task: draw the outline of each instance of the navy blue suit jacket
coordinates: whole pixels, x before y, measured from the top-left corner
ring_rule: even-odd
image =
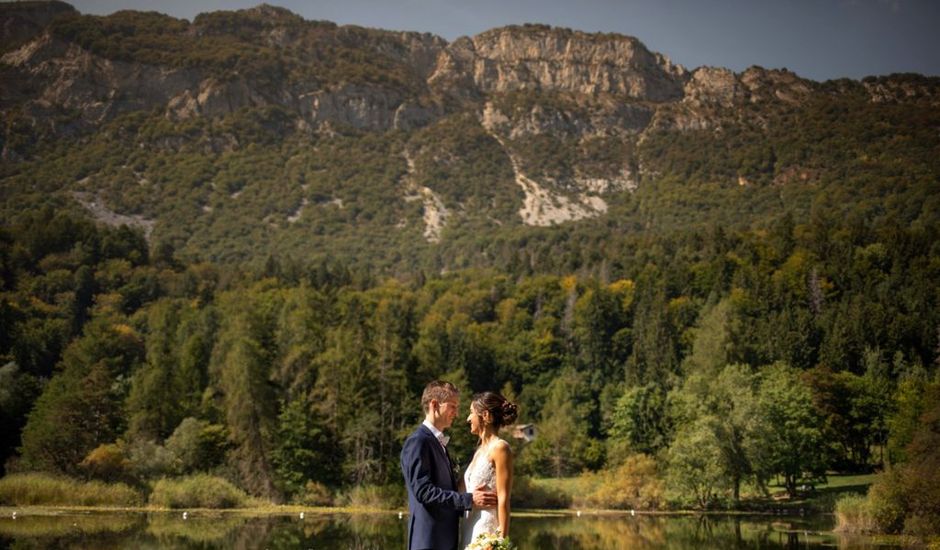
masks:
[[[405,440],[401,454],[401,465],[409,500],[409,550],[453,550],[457,546],[459,519],[463,512],[472,507],[472,494],[457,492],[457,481],[445,450],[430,430],[422,424]]]

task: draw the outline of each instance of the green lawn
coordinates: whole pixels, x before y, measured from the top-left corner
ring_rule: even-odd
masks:
[[[818,485],[816,490],[829,489],[860,489],[866,491],[868,487],[874,482],[877,474],[866,474],[862,475],[836,475],[828,476],[826,484]]]
[[[816,491],[827,490],[837,490],[856,489],[861,488],[865,490],[875,479],[878,474],[850,475],[828,475],[826,483],[819,483],[815,484]],[[780,484],[772,483],[768,485],[768,489],[773,493],[780,491],[785,491],[785,487]]]
[[[771,497],[760,495],[755,487],[742,487],[742,499],[741,508],[756,511],[802,510],[806,512],[830,512],[834,510],[835,502],[842,496],[850,493],[865,494],[875,478],[876,474],[864,475],[829,475],[825,484],[816,484],[813,491],[792,500],[786,498],[785,488],[781,485],[772,484],[768,486]],[[585,475],[565,478],[539,478],[531,480],[534,486],[549,490],[559,491],[571,496],[573,507],[579,501],[578,497],[593,492],[601,481],[599,476]]]
[[[773,484],[768,486],[772,498],[760,497],[747,498],[747,507],[766,508],[801,509],[809,511],[822,512],[830,512],[834,510],[836,501],[843,495],[855,493],[864,495],[875,479],[877,474],[866,474],[862,475],[828,475],[826,483],[815,484],[813,489],[792,500],[786,498],[785,486]]]

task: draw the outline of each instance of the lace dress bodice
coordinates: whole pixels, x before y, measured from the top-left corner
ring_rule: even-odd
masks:
[[[464,479],[466,490],[471,492],[482,484],[492,491],[496,491],[496,472],[495,465],[489,458],[489,448],[480,448],[476,452],[473,459],[464,474]],[[473,509],[463,521],[461,541],[458,548],[464,549],[481,533],[495,533],[499,528],[497,510],[494,508],[485,510]]]
[[[464,475],[464,479],[467,490],[471,491],[483,484],[490,490],[495,490],[496,476],[495,464],[488,458],[488,450],[484,449],[478,449],[473,460]]]

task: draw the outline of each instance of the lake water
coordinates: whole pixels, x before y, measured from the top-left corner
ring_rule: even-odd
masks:
[[[306,514],[303,520],[298,515],[252,516],[196,511],[184,520],[181,513],[66,513],[51,515],[20,515],[14,520],[7,511],[0,520],[0,548],[21,549],[44,548],[95,549],[130,548],[153,549],[392,549],[405,547],[407,515],[401,520],[396,513],[356,515],[344,514]],[[829,516],[805,518],[718,516],[644,516],[583,514],[580,518],[570,513],[552,515],[519,513],[512,518],[511,537],[520,549],[610,550],[623,548],[649,550],[719,549],[792,549],[822,548],[857,549],[890,548],[876,545],[869,539],[832,534],[833,519]]]

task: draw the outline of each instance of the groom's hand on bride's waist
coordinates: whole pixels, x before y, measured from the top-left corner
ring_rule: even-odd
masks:
[[[485,485],[481,485],[472,492],[473,507],[483,509],[496,507],[498,503],[497,494],[490,490]]]

